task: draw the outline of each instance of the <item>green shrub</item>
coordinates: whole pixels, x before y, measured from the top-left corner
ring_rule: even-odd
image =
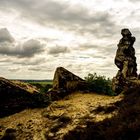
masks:
[[[44,93],[48,92],[48,90],[52,88],[52,84],[45,83],[41,82],[43,83],[39,82],[37,83],[35,82],[31,82],[33,83],[29,83],[35,86],[39,89],[40,93],[44,94]]]
[[[86,78],[85,76],[85,79],[88,84],[88,90],[92,92],[102,93],[105,94],[110,95],[114,95],[116,94],[112,91],[111,84],[111,80],[108,78],[107,78],[104,76],[97,75],[96,73],[92,74],[90,72]]]

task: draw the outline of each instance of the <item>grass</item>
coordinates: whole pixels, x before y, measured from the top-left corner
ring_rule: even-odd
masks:
[[[35,86],[39,89],[40,93],[44,94],[45,93],[50,89],[52,88],[52,81],[30,81],[29,83],[34,86]]]
[[[52,85],[54,83],[51,81],[39,81],[41,82],[37,81],[33,81],[31,82],[27,82],[34,85],[35,84],[39,84],[44,86],[49,84]]]

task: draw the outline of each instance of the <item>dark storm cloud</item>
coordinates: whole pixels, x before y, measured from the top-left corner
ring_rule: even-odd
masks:
[[[0,7],[7,8],[9,11],[9,8],[13,9],[19,12],[21,18],[25,18],[29,20],[31,20],[43,25],[48,25],[54,27],[58,27],[67,30],[73,31],[77,33],[83,34],[88,32],[97,35],[108,36],[113,34],[115,30],[115,24],[112,20],[112,19],[111,15],[107,12],[98,12],[93,9],[91,14],[86,8],[75,5],[71,5],[67,2],[58,2],[51,0],[44,0],[40,1],[36,0],[1,0],[0,3]],[[103,32],[101,34],[100,30],[101,31]]]
[[[0,28],[0,43],[5,42],[11,42],[9,43],[14,42],[14,39],[6,28],[2,28],[1,30]]]
[[[20,58],[29,57],[31,57],[37,54],[39,54],[44,51],[44,48],[42,44],[37,40],[36,40],[30,39],[32,40],[29,40],[25,42],[21,45],[15,45],[11,43],[6,42],[2,43],[0,43],[0,54],[10,56],[16,56]]]
[[[55,47],[50,47],[48,51],[48,55],[49,54],[55,55],[61,53],[67,53],[71,51],[67,48],[69,47],[61,46],[53,46]]]

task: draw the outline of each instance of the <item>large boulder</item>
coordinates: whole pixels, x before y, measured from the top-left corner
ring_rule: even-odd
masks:
[[[86,88],[86,84],[85,80],[84,80],[71,72],[62,67],[58,67],[55,72],[53,82],[53,90],[59,90],[57,91],[63,90],[71,92],[71,91],[84,90]]]
[[[39,93],[32,93],[17,84],[16,84],[11,81],[4,78],[0,77],[0,117],[2,117],[10,115],[20,111],[24,109],[29,108],[40,107],[46,104],[48,97]]]

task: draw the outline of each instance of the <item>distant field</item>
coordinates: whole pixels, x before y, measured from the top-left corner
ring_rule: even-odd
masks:
[[[33,80],[35,81],[31,80],[33,81],[29,80],[27,81],[23,81],[26,82],[37,87],[39,89],[40,93],[45,93],[50,89],[52,88],[53,81],[51,80],[42,80],[44,81],[38,80]]]
[[[15,79],[17,80],[13,79],[15,80],[12,79],[12,81],[20,81],[26,83],[28,83],[34,86],[38,89],[40,93],[46,93],[48,90],[52,88],[53,81],[51,80],[27,80],[17,79],[19,80]]]
[[[53,81],[27,81],[28,83],[33,84],[39,84],[43,86],[44,85],[48,85],[48,84],[52,85]]]
[[[15,81],[19,81],[32,84],[37,84],[44,85],[51,84],[52,86],[53,80],[48,80],[50,79],[44,80],[32,80],[28,79],[30,80],[17,79],[11,79],[9,80]]]

